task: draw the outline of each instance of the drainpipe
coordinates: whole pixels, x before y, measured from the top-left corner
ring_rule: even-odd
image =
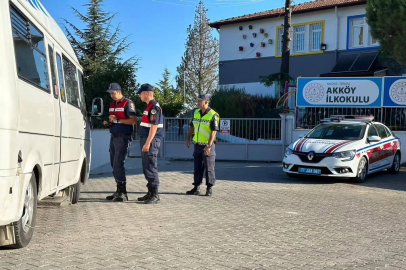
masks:
[[[335,6],[336,23],[336,29],[337,33],[336,36],[336,42],[335,59],[336,64],[338,60],[338,56],[339,40],[339,21],[338,12],[338,8],[339,7]]]

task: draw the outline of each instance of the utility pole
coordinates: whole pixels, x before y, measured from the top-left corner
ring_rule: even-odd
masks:
[[[290,33],[291,23],[292,5],[292,1],[294,0],[285,0],[285,8],[284,25],[284,30],[282,38],[282,50],[281,67],[280,71],[281,75],[281,78],[285,78],[287,81],[289,77],[289,73],[290,51],[290,44],[291,38]],[[280,88],[280,95],[281,97],[284,93],[285,82],[281,81],[279,86]]]

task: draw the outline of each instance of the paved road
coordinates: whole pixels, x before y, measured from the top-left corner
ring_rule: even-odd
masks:
[[[104,201],[104,197],[115,189],[111,174],[93,176],[84,188],[81,201],[75,206],[66,205],[59,208],[39,208],[35,235],[29,247],[21,250],[0,250],[0,269],[230,269],[406,269],[406,170],[396,176],[384,173],[370,177],[367,183],[359,185],[344,181],[332,181],[328,179],[289,179],[282,173],[280,164],[218,163],[217,176],[219,180],[212,197],[183,195],[185,191],[191,188],[192,178],[192,162],[167,162],[160,166],[162,182],[161,195],[162,203],[158,205],[146,205],[135,203],[135,199],[145,191],[145,184],[137,159],[131,159],[128,164],[130,199],[128,203],[112,203]]]

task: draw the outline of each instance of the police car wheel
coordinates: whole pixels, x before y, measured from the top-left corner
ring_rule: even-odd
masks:
[[[368,163],[365,157],[362,157],[360,160],[357,170],[357,175],[353,180],[358,183],[360,183],[364,182],[367,176],[368,168]]]
[[[34,231],[35,224],[36,220],[37,206],[37,188],[36,177],[33,172],[28,186],[25,192],[23,211],[22,217],[18,221],[14,223],[15,237],[16,243],[10,247],[13,248],[22,248],[27,246],[32,238]]]
[[[401,164],[401,160],[399,152],[397,152],[394,157],[392,166],[388,171],[392,173],[397,174],[399,172]]]
[[[71,204],[77,204],[79,200],[81,187],[82,186],[82,182],[79,180],[77,183],[71,186]]]

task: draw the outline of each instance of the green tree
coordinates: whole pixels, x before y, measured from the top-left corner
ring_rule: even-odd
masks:
[[[394,56],[399,62],[406,63],[406,31],[405,33],[406,26],[406,22],[404,19],[406,16],[406,1],[402,0],[368,0],[367,2],[366,13],[367,21],[370,28],[372,37],[379,40],[381,47],[381,52],[387,56]]]
[[[155,96],[157,101],[158,101],[162,108],[165,116],[170,117],[174,117],[178,115],[182,111],[183,105],[183,99],[182,101],[183,96],[170,84],[170,71],[166,68],[164,69],[162,81],[161,79],[155,89]]]
[[[80,29],[65,19],[66,24],[65,29],[73,47],[83,68],[86,91],[86,97],[89,104],[94,97],[103,97],[105,104],[105,111],[108,112],[108,105],[111,101],[109,96],[105,92],[111,82],[117,82],[122,86],[125,96],[141,105],[139,98],[135,96],[135,90],[138,86],[136,79],[136,74],[138,66],[138,59],[134,57],[127,59],[122,59],[121,54],[130,48],[131,44],[127,42],[127,37],[120,37],[120,25],[112,29],[112,22],[117,14],[111,14],[102,10],[103,0],[90,0],[86,5],[87,9],[86,14],[82,14],[76,9],[72,7],[74,14],[85,23],[84,29]]]
[[[200,1],[195,13],[195,17],[193,26],[189,26],[187,30],[188,35],[186,43],[186,49],[181,61],[181,63],[177,69],[178,75],[176,76],[177,88],[181,93],[186,92],[185,96],[186,102],[189,108],[194,107],[199,94],[212,94],[217,89],[218,83],[219,44],[217,39],[212,36],[212,30],[209,25],[209,21],[206,15],[207,11],[202,1]]]

